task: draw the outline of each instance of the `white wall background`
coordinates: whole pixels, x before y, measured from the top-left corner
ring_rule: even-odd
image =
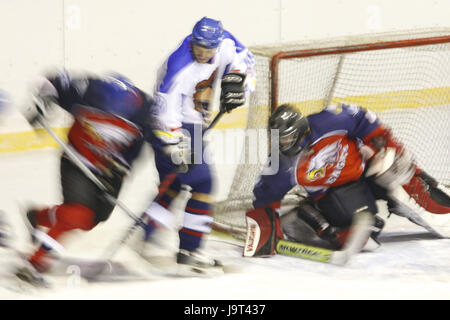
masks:
[[[288,41],[325,38],[341,36],[434,27],[450,27],[450,2],[446,0],[395,0],[329,0],[325,1],[305,0],[229,0],[225,1],[211,0],[169,0],[163,1],[129,0],[0,0],[0,38],[1,42],[0,63],[0,88],[7,92],[12,102],[8,113],[4,112],[0,118],[0,132],[29,128],[15,110],[26,102],[26,94],[32,82],[49,67],[63,66],[70,70],[86,70],[98,72],[115,70],[124,74],[145,90],[152,92],[156,69],[166,56],[192,28],[196,21],[205,16],[220,19],[226,28],[247,46]]]

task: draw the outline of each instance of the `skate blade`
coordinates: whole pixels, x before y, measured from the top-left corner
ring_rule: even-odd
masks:
[[[18,281],[19,285],[22,284],[36,288],[42,289],[46,289],[51,288],[51,284],[44,279],[45,278],[33,279],[30,277],[25,276],[16,274],[15,276],[17,281]]]
[[[178,264],[177,269],[177,275],[183,277],[213,277],[220,276],[224,274],[224,270],[223,267],[207,267],[203,268],[190,265],[182,264]]]

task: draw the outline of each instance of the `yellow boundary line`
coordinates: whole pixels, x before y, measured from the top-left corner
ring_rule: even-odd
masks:
[[[408,90],[367,95],[345,97],[343,98],[334,98],[331,103],[343,102],[363,106],[375,112],[380,112],[395,109],[409,109],[438,106],[450,104],[450,87],[441,87],[416,90]],[[35,149],[40,149],[49,147],[54,148],[59,147],[55,141],[46,133],[44,129],[39,129],[35,131],[28,131],[0,134],[0,153],[5,152],[17,152]],[[214,129],[224,129],[245,128],[246,126],[249,109],[246,107],[234,109],[232,113],[225,114]],[[305,114],[320,111],[324,103],[323,99],[291,103]],[[54,132],[62,139],[66,142],[67,136],[68,128],[53,128]],[[261,106],[253,108],[252,112],[259,112],[256,110],[267,110],[268,106]]]
[[[29,150],[47,148],[49,147],[54,148],[58,148],[59,146],[49,134],[43,129],[38,129],[35,131],[25,131],[12,133],[0,134],[0,152],[17,152]],[[54,131],[63,141],[67,141],[68,128],[53,128]]]

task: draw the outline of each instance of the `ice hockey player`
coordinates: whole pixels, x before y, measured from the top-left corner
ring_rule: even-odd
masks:
[[[230,33],[222,28],[222,22],[205,17],[196,23],[192,31],[170,55],[160,69],[154,95],[157,105],[153,130],[154,138],[152,144],[155,151],[155,160],[160,179],[159,193],[146,211],[148,218],[148,226],[145,237],[146,243],[151,243],[155,238],[155,230],[166,230],[173,227],[174,214],[171,205],[183,186],[189,186],[192,196],[187,202],[184,212],[183,224],[178,233],[179,239],[179,250],[176,257],[179,269],[187,269],[187,275],[194,266],[197,270],[218,266],[219,262],[200,253],[203,235],[210,233],[212,220],[213,186],[213,176],[211,168],[204,160],[203,147],[203,131],[210,120],[214,86],[219,80],[221,90],[220,99],[220,107],[223,112],[229,112],[245,103],[246,97],[254,90],[253,67],[253,57],[250,51]]]
[[[36,102],[24,112],[25,117],[36,128],[39,124],[38,117],[43,117],[55,104],[72,114],[74,121],[68,133],[68,146],[73,152],[100,180],[112,196],[117,197],[124,178],[127,174],[133,161],[137,157],[143,143],[149,111],[152,101],[151,97],[133,85],[129,80],[118,74],[103,76],[87,74],[72,76],[66,71],[51,73],[40,81],[35,98]],[[74,229],[88,231],[109,218],[115,206],[106,200],[103,193],[64,152],[60,160],[60,181],[62,189],[63,203],[49,207],[29,208],[27,218],[39,243],[37,250],[29,257],[29,261],[34,268],[25,267],[18,270],[17,277],[32,282],[42,280],[38,272],[45,272],[49,267],[48,258],[51,251],[57,251],[61,236]],[[48,231],[42,232],[45,227]]]
[[[300,185],[306,190],[308,197],[297,209],[297,216],[304,222],[332,249],[337,250],[333,262],[337,264],[345,264],[352,255],[360,251],[366,244],[371,235],[375,237],[384,226],[384,221],[376,216],[378,210],[376,204],[377,199],[388,200],[391,211],[406,217],[415,223],[422,222],[413,208],[409,207],[404,196],[397,196],[402,193],[413,196],[414,190],[422,192],[421,198],[428,200],[416,202],[430,212],[437,214],[450,212],[450,202],[448,196],[438,189],[432,179],[415,165],[410,155],[399,142],[394,139],[390,130],[379,121],[374,113],[356,106],[329,106],[321,112],[305,117],[291,106],[284,104],[275,110],[269,121],[269,128],[278,130],[279,138],[279,152],[280,169],[276,175],[261,175],[254,188],[254,208],[246,213],[248,232],[243,256],[254,256],[273,255],[277,239],[285,239],[277,210],[283,197],[296,185]],[[259,240],[255,241],[253,236],[256,227],[261,233]],[[291,231],[290,239],[298,237]]]

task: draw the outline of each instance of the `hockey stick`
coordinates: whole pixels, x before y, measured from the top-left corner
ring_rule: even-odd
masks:
[[[275,248],[277,253],[279,254],[301,258],[311,260],[328,263],[330,262],[335,251],[333,250],[312,246],[301,243],[298,243],[285,240],[278,240]]]
[[[208,128],[206,128],[202,131],[205,132],[214,127],[215,125],[218,121],[223,115],[225,113],[222,108],[221,108],[217,115],[214,118],[207,127]]]
[[[370,227],[373,223],[373,218],[371,212],[363,211],[356,214],[352,226],[352,230],[344,246],[341,250],[334,250],[307,245],[305,244],[292,242],[284,240],[278,240],[275,247],[276,252],[283,255],[292,256],[301,258],[311,260],[343,266],[357,253],[362,249],[369,238],[371,230]]]

